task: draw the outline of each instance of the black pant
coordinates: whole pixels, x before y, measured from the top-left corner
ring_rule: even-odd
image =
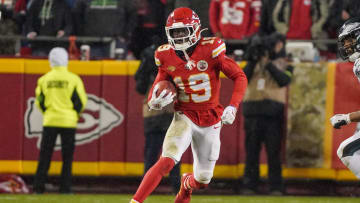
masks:
[[[262,143],[264,143],[266,148],[268,168],[268,178],[270,185],[270,190],[283,190],[283,184],[281,162],[280,152],[281,152],[282,135],[282,131],[283,121],[282,117],[250,116],[252,117],[245,117],[245,131],[246,135],[245,140],[246,158],[245,167],[244,182],[244,186],[249,189],[257,191],[259,182],[259,164],[260,154]]]
[[[35,177],[34,184],[34,192],[39,193],[43,193],[45,190],[45,184],[54,148],[58,134],[60,134],[61,138],[61,142],[62,158],[63,162],[61,175],[60,186],[60,193],[70,193],[71,191],[72,166],[74,150],[75,146],[75,136],[76,128],[44,127],[42,137],[38,165]]]
[[[144,161],[144,174],[155,164],[159,157],[159,154],[162,148],[162,145],[165,137],[166,131],[164,130],[161,130],[157,131],[145,132],[145,140]],[[170,183],[175,194],[179,191],[180,185],[180,163],[176,164],[169,174]]]

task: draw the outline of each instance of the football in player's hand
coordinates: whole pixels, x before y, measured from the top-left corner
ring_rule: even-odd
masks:
[[[167,80],[164,80],[159,82],[155,85],[158,85],[159,87],[156,93],[157,98],[161,93],[163,90],[167,90],[167,92],[164,96],[168,95],[169,92],[173,92],[171,93],[176,94],[176,89],[174,85],[174,84]]]

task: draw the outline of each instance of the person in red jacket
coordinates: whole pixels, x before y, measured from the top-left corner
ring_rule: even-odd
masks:
[[[174,118],[167,131],[163,145],[161,157],[157,162],[145,175],[130,203],[142,203],[154,190],[165,175],[180,161],[183,154],[191,144],[194,161],[193,166],[193,173],[185,173],[182,177],[180,190],[175,199],[175,203],[189,203],[193,190],[204,188],[210,183],[220,150],[220,131],[224,123],[229,125],[234,122],[237,110],[247,87],[247,79],[244,73],[238,66],[235,61],[225,55],[226,49],[225,43],[219,37],[201,37],[201,29],[200,20],[197,14],[189,8],[183,7],[174,10],[168,17],[165,29],[169,43],[158,47],[155,53],[155,61],[158,68],[158,72],[148,97],[148,105],[151,110],[159,110],[173,102],[173,98],[177,95],[177,99],[174,104]],[[224,109],[219,101],[220,87],[220,71],[224,73],[227,77],[234,81],[234,87],[230,104]],[[178,94],[168,93],[166,89],[158,93],[158,83],[166,79],[174,84]]]
[[[209,14],[211,31],[218,37],[226,39],[243,39],[247,34],[252,20],[251,15],[251,0],[212,0],[210,5]]]

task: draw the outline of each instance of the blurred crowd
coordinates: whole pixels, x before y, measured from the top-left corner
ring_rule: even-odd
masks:
[[[174,8],[186,6],[194,10],[200,16],[202,27],[209,29],[201,34],[205,36],[217,36],[223,38],[227,43],[229,55],[236,50],[245,50],[245,43],[230,43],[231,39],[246,40],[255,34],[263,36],[277,32],[285,35],[287,39],[300,40],[335,39],[337,30],[345,20],[355,16],[359,16],[360,1],[356,0],[1,0],[0,9],[1,13],[0,30],[0,36],[10,36],[17,35],[23,37],[20,43],[13,39],[0,39],[0,55],[35,56],[46,57],[52,47],[59,46],[67,48],[71,46],[76,47],[70,53],[75,59],[80,56],[80,47],[85,44],[90,46],[90,59],[116,58],[111,50],[117,50],[121,59],[139,59],[141,51],[152,44],[153,36],[165,37],[164,27],[167,16]],[[316,47],[324,57],[336,58],[336,43],[315,43]],[[76,41],[76,45],[66,40],[69,36],[84,37],[109,37],[116,43],[111,43],[100,41]],[[40,36],[50,36],[64,40],[34,40]]]

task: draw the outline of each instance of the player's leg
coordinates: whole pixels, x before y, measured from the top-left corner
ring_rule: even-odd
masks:
[[[360,179],[360,132],[357,132],[352,136],[342,142],[339,147],[337,151],[337,154],[346,167],[348,167],[357,178]]]
[[[194,164],[193,166],[194,174],[194,178],[196,182],[202,184],[202,186],[195,186],[201,188],[210,183],[213,175],[213,171],[215,167],[216,162],[219,158],[220,148],[221,143],[220,140],[221,122],[219,122],[213,126],[205,127],[197,127],[197,129],[193,136],[193,139],[191,144],[193,153]]]
[[[137,202],[141,203],[146,199],[157,186],[160,182],[163,176],[167,174],[181,158],[182,155],[191,143],[191,135],[192,131],[190,121],[186,116],[181,113],[176,112],[173,120],[166,134],[165,139],[163,145],[163,149],[162,155],[156,163],[145,175],[136,193],[133,198],[132,202]]]
[[[45,184],[47,176],[48,171],[50,166],[51,159],[53,152],[54,146],[56,141],[57,133],[56,129],[51,127],[44,127],[43,130],[39,156],[37,169],[34,181],[33,189],[35,193],[43,193],[45,190]]]
[[[63,162],[62,167],[61,177],[60,184],[60,190],[59,188],[60,193],[71,193],[72,175],[72,164],[74,155],[75,143],[75,137],[76,129],[74,128],[63,128],[60,135],[61,137],[61,149]]]
[[[144,174],[154,165],[159,158],[159,153],[161,150],[164,139],[166,134],[166,130],[160,129],[153,129],[145,133],[145,139],[144,160]],[[169,174],[170,183],[174,193],[176,194],[178,191],[180,187],[180,162],[173,167]]]
[[[209,127],[199,127],[194,125],[195,131],[192,137],[192,143],[191,143],[193,155],[194,162],[193,169],[194,173],[187,173],[183,175],[181,183],[181,187],[179,192],[175,199],[175,203],[186,203],[190,201],[192,190],[205,188],[210,182],[213,175],[213,171],[215,167],[216,162],[219,156],[220,148],[220,136],[221,122]]]

